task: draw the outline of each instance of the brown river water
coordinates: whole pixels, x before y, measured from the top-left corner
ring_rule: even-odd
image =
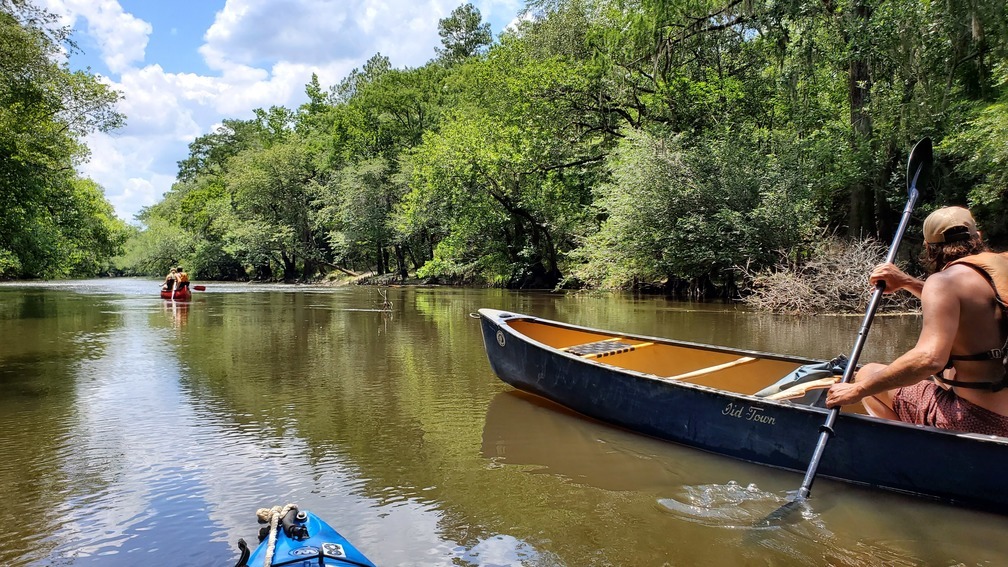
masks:
[[[554,294],[444,288],[387,288],[393,310],[381,313],[381,290],[367,287],[315,287],[210,283],[187,304],[160,300],[156,280],[118,279],[0,285],[0,523],[0,565],[202,566],[235,564],[238,538],[256,542],[256,508],[293,502],[322,516],[377,564],[390,566],[833,565],[1008,565],[1008,518],[819,479],[801,521],[753,534],[751,523],[775,509],[801,482],[801,475],[747,464],[608,427],[515,391],[493,375],[485,357],[478,322],[469,315],[484,306],[607,329],[817,358],[849,353],[862,317],[793,317],[751,313],[735,305],[685,303],[615,294]],[[889,360],[914,343],[919,322],[916,316],[877,317],[861,361]]]

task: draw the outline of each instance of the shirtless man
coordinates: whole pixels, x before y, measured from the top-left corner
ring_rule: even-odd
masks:
[[[931,275],[925,281],[909,276],[892,264],[883,264],[876,267],[870,277],[870,283],[885,282],[885,292],[905,290],[920,298],[923,316],[922,329],[915,347],[889,364],[867,363],[850,383],[833,385],[828,392],[826,405],[832,408],[862,401],[872,415],[960,431],[1008,436],[1008,382],[1000,351],[1007,346],[1001,311],[991,284],[977,267],[961,263],[949,264],[964,257],[966,262],[989,260],[1008,279],[1008,258],[990,253],[973,256],[987,251],[971,213],[960,207],[946,207],[933,212],[924,222],[925,249],[922,257]]]

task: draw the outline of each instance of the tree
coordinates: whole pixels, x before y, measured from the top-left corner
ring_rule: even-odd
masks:
[[[193,256],[223,267],[237,263],[266,278],[281,266],[284,278],[315,276],[314,266],[341,264],[405,274],[408,259],[421,277],[514,287],[570,285],[663,286],[670,291],[732,294],[732,267],[747,266],[750,274],[776,261],[778,249],[796,262],[807,256],[809,238],[827,231],[889,240],[905,195],[902,163],[911,145],[926,134],[936,140],[938,200],[978,205],[988,236],[1007,235],[998,165],[1004,161],[1004,63],[1008,58],[1008,9],[993,0],[966,3],[858,0],[744,2],[736,0],[531,0],[520,22],[508,27],[494,43],[473,5],[462,5],[441,22],[442,44],[438,58],[417,69],[396,69],[379,53],[328,90],[313,75],[305,87],[307,102],[295,111],[275,106],[195,140],[172,191],[151,211],[196,238]]]
[[[92,131],[108,131],[122,125],[124,117],[113,109],[120,95],[93,76],[83,72],[71,72],[64,60],[63,49],[73,52],[68,29],[54,26],[55,16],[26,2],[2,0],[0,4],[0,277],[63,277],[101,268],[116,250],[123,227],[112,220],[111,208],[96,185],[79,181],[73,167],[87,156],[87,149],[80,140]]]
[[[386,59],[372,58],[362,71],[354,71],[339,91],[353,94],[335,105],[327,116],[331,117],[333,125],[325,134],[329,141],[327,158],[320,162],[327,171],[318,205],[322,208],[317,218],[320,231],[327,234],[337,262],[347,262],[354,266],[364,262],[384,273],[392,268],[388,252],[394,253],[399,277],[405,279],[407,255],[415,260],[423,254],[410,237],[392,229],[392,214],[406,190],[399,171],[402,155],[422,142],[424,134],[438,129],[442,116],[448,71],[441,65],[431,64],[415,69],[388,69]],[[380,218],[373,215],[380,210]]]
[[[1008,67],[1002,67],[1000,87],[1002,92],[1000,99],[977,110],[972,118],[960,126],[960,130],[950,137],[941,147],[957,159],[958,165],[956,173],[963,179],[962,185],[968,189],[967,200],[989,240],[1000,242],[1008,241],[1008,199],[1008,171],[1004,166],[1008,161]],[[949,196],[951,202],[960,201],[953,196]]]
[[[442,61],[449,66],[459,64],[467,59],[483,52],[492,42],[492,36],[489,23],[483,22],[479,10],[470,3],[466,3],[454,9],[448,17],[439,20],[438,27],[442,45],[436,50]]]
[[[392,205],[398,201],[398,195],[393,194],[394,186],[390,179],[391,166],[388,160],[378,157],[344,167],[335,174],[331,187],[324,191],[319,203],[323,205],[320,215],[323,225],[332,227],[329,232],[329,241],[339,260],[351,265],[363,260],[367,266],[376,266],[378,273],[387,273],[389,269],[388,246],[392,243],[393,235],[389,222]]]
[[[233,198],[235,213],[242,223],[225,236],[231,243],[237,257],[244,257],[249,264],[265,269],[264,261],[276,262],[282,267],[284,281],[313,276],[321,259],[311,217],[312,203],[317,186],[316,173],[304,148],[297,140],[288,140],[261,150],[246,150],[230,160],[227,187]]]
[[[195,243],[193,236],[165,219],[155,216],[146,218],[144,231],[137,230],[126,243],[122,254],[118,261],[124,270],[134,274],[163,277],[171,268],[187,261],[193,251]],[[196,269],[191,274],[195,276]]]
[[[787,159],[769,158],[751,150],[754,142],[739,132],[722,132],[720,136],[698,143],[682,135],[668,137],[630,129],[606,162],[612,173],[612,181],[598,186],[595,203],[606,219],[598,232],[588,235],[572,256],[585,262],[574,269],[572,275],[583,283],[605,288],[661,288],[683,295],[712,296],[727,290],[736,291],[737,267],[748,265],[763,266],[775,262],[779,250],[801,249],[817,231],[812,194],[801,182],[802,174]]]
[[[403,209],[419,215],[400,223],[417,231],[443,231],[447,236],[437,244],[433,259],[421,271],[426,274],[518,287],[554,287],[561,279],[560,257],[573,245],[569,238],[584,221],[590,196],[589,187],[604,156],[605,133],[585,128],[581,111],[558,93],[580,90],[579,64],[556,57],[543,59],[530,56],[527,46],[516,38],[508,38],[484,59],[465,63],[455,78],[460,92],[456,110],[437,133],[430,133],[411,156],[414,187]],[[419,203],[440,205],[443,209],[424,212]],[[442,227],[431,226],[434,218]]]
[[[228,159],[246,149],[261,146],[260,134],[262,129],[258,120],[224,119],[221,125],[212,132],[198,137],[189,144],[189,156],[178,162],[178,181],[189,182],[202,175],[217,175],[223,173]]]

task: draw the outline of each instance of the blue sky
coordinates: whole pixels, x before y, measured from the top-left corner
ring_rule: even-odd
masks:
[[[152,33],[148,41],[145,60],[159,62],[166,72],[191,72],[205,74],[211,72],[198,53],[197,46],[202,44],[203,36],[207,29],[213,24],[217,11],[222,8],[221,3],[202,0],[131,0],[120,2],[124,10],[139,18],[152,23]]]
[[[461,0],[34,0],[60,16],[64,24],[73,27],[75,40],[83,52],[70,56],[71,68],[88,68],[124,95],[118,107],[127,117],[127,126],[113,133],[88,136],[91,158],[78,169],[101,185],[120,218],[132,222],[141,208],[158,202],[174,182],[178,162],[188,156],[188,144],[197,137],[211,131],[226,118],[250,119],[253,109],[279,105],[295,108],[304,101],[304,86],[315,72],[324,86],[334,85],[378,52],[388,57],[395,68],[418,67],[433,58],[440,41],[436,23],[465,1]],[[525,0],[471,0],[497,35],[522,11]]]

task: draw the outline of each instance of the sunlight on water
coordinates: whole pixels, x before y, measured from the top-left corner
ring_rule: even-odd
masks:
[[[470,565],[475,565],[486,567],[520,565],[546,565],[544,558],[531,546],[527,543],[508,535],[497,535],[482,540],[471,548],[467,549],[461,547],[457,549],[459,559]]]

